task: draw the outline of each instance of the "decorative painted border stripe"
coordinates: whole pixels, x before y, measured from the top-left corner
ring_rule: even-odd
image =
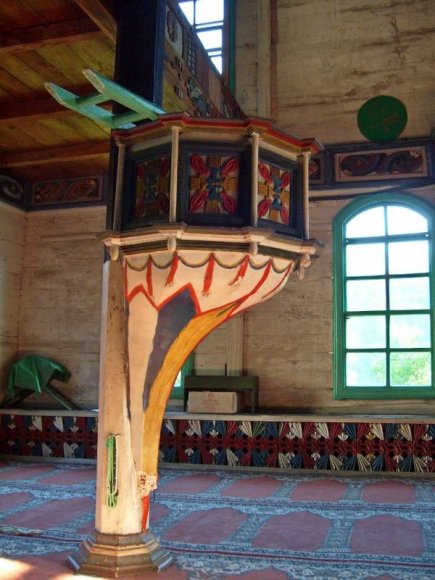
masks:
[[[160,445],[162,461],[166,463],[217,465],[236,467],[264,467],[284,469],[317,469],[334,471],[427,472],[435,472],[435,424],[325,422],[285,422],[236,420],[231,421],[217,420],[167,419],[164,423]]]
[[[404,140],[381,146],[370,143],[362,143],[326,145],[324,151],[312,157],[309,164],[310,187],[312,191],[311,197],[316,197],[316,190],[356,187],[362,184],[394,186],[405,183],[432,183],[435,176],[435,144],[430,138],[414,140]]]
[[[410,148],[380,149],[368,151],[340,153],[335,154],[334,159],[335,164],[334,169],[335,181],[338,183],[346,182],[375,181],[381,179],[392,179],[426,177],[428,176],[427,156],[426,148],[422,146]]]
[[[57,180],[34,182],[31,189],[29,203],[29,209],[35,209],[54,206],[68,206],[74,204],[82,204],[99,203],[103,202],[103,176],[92,176],[84,178],[61,180]]]
[[[97,416],[59,416],[0,414],[0,454],[27,457],[46,457],[76,459],[95,459],[97,448]]]
[[[402,472],[435,473],[435,424],[385,421],[379,422],[297,421],[248,419],[244,416],[239,418],[224,419],[180,418],[166,417],[162,426],[160,445],[160,461],[167,464],[208,465],[229,466],[234,468],[247,467],[272,468],[286,470],[299,469],[333,471],[375,472]],[[5,456],[42,457],[61,457],[71,459],[95,459],[97,451],[97,416],[36,415],[26,414],[4,413],[0,414],[0,454]]]

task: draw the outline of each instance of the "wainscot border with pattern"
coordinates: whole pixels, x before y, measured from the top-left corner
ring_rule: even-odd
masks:
[[[164,419],[160,444],[160,460],[162,464],[213,465],[234,468],[263,468],[287,470],[292,469],[359,472],[399,472],[435,473],[435,418],[423,417],[364,417],[346,416],[336,417],[316,415],[297,416],[287,415],[201,415],[167,412]],[[0,413],[0,455],[33,458],[61,458],[71,460],[95,460],[97,449],[97,411],[29,411],[2,409]]]

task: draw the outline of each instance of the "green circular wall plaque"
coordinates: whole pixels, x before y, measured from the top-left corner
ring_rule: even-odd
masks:
[[[378,143],[384,143],[395,140],[401,133],[404,129],[407,123],[407,112],[405,107],[401,101],[395,97],[380,95],[369,100],[359,109],[357,122],[360,131],[368,140]]]

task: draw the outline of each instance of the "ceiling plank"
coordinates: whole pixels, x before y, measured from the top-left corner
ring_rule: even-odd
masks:
[[[0,168],[2,169],[22,167],[39,164],[48,164],[69,161],[79,161],[104,156],[109,154],[110,146],[110,141],[108,139],[104,141],[98,141],[61,147],[49,148],[45,148],[38,150],[27,151],[11,153],[5,153],[0,155]]]
[[[48,95],[39,96],[23,101],[0,104],[0,125],[13,122],[16,123],[27,122],[34,120],[51,118],[52,117],[63,117],[72,114],[70,110],[64,107]],[[79,95],[85,95],[90,92],[90,85],[80,85],[69,89]],[[110,105],[100,105],[109,109]]]
[[[3,32],[0,36],[0,55],[8,54],[24,50],[34,50],[48,45],[63,44],[93,38],[101,38],[102,32],[92,21],[87,18],[81,18],[79,19],[47,24],[29,28],[17,29],[10,33]]]
[[[76,4],[80,7],[114,45],[116,44],[117,30],[117,23],[111,12],[103,1],[99,0],[74,0]]]

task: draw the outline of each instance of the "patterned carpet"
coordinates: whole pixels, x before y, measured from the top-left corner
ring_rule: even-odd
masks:
[[[164,580],[205,579],[281,580],[294,579],[410,580],[435,578],[435,479],[379,477],[342,477],[325,474],[267,473],[165,469],[161,470],[159,487],[154,496],[151,511],[151,528],[177,560],[174,565],[160,574],[150,573],[146,577]],[[0,469],[0,578],[7,580],[32,580],[86,578],[72,574],[66,559],[94,527],[95,471],[94,466],[11,462],[2,462]]]

